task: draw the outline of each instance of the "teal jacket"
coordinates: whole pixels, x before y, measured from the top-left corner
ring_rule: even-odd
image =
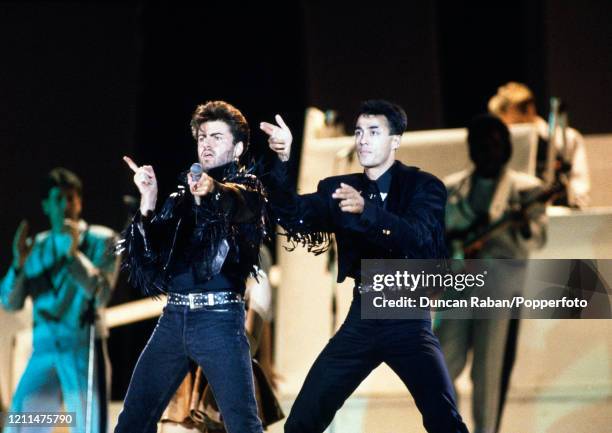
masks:
[[[90,300],[94,296],[96,309],[105,306],[111,296],[117,277],[118,261],[112,253],[117,235],[109,228],[93,225],[89,227],[82,219],[79,223],[81,230],[79,249],[74,257],[67,257],[71,239],[67,233],[54,234],[49,231],[39,233],[35,238],[33,248],[22,269],[18,271],[11,266],[0,285],[0,301],[5,310],[14,311],[23,308],[25,300],[30,295],[33,305],[34,345],[36,349],[37,342],[43,344],[37,337],[47,334],[66,337],[67,342],[86,340],[88,335],[88,327],[83,325],[81,320]],[[107,335],[102,321],[98,320],[97,325],[98,335]]]

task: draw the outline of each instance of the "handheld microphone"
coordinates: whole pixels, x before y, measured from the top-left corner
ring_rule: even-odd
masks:
[[[193,181],[197,182],[198,181],[199,181],[204,171],[203,166],[199,163],[193,163],[190,168],[190,172],[192,176]]]
[[[199,181],[204,171],[203,166],[199,163],[193,163],[190,168],[190,172],[192,176],[192,180],[195,182]],[[195,195],[194,199],[196,204],[199,205],[201,204],[201,198]]]

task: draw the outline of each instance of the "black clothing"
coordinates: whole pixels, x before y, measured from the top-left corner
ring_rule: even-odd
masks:
[[[269,179],[270,201],[277,221],[286,231],[287,238],[295,244],[303,244],[316,253],[322,253],[329,245],[329,233],[334,232],[338,248],[338,283],[351,276],[359,283],[361,259],[442,258],[446,256],[444,226],[446,187],[432,175],[396,161],[392,167],[375,181],[370,181],[364,173],[330,177],[320,181],[316,193],[299,195],[288,190],[284,164],[278,164]],[[418,320],[361,320],[361,299],[355,289],[355,296],[346,320],[317,358],[306,378],[285,425],[285,433],[319,433],[325,430],[342,404],[373,369],[384,362],[391,367],[407,386],[423,416],[423,424],[429,433],[467,433],[467,429],[457,410],[454,393],[438,340],[432,333],[430,319]],[[332,194],[341,184],[345,183],[360,191],[365,201],[363,213],[359,214],[342,212]],[[380,194],[389,192],[383,202]]]
[[[430,320],[361,320],[360,315],[360,298],[355,298],[344,323],[328,343],[312,366],[298,395],[285,424],[285,433],[322,433],[332,420],[335,413],[370,372],[384,362],[397,374],[410,392],[423,416],[423,423],[428,433],[469,433],[458,412],[451,380],[448,374],[438,340],[432,332]]]
[[[347,276],[359,280],[361,259],[376,258],[419,258],[423,259],[442,258],[446,256],[444,216],[446,199],[446,189],[441,181],[434,176],[415,167],[407,167],[397,160],[388,171],[391,177],[388,195],[384,201],[384,207],[379,207],[369,193],[364,193],[372,183],[363,173],[352,174],[330,177],[319,182],[317,192],[298,196],[287,189],[286,164],[277,163],[266,183],[276,220],[286,231],[286,235],[290,242],[306,245],[317,254],[325,251],[329,245],[329,233],[334,232],[338,248],[338,282],[342,282]],[[332,198],[332,193],[339,187],[341,182],[350,185],[364,194],[365,203],[364,212],[360,215],[340,211],[337,200]]]
[[[143,216],[138,212],[125,233],[125,239],[120,245],[128,251],[125,265],[130,271],[130,281],[148,295],[168,292],[189,293],[210,291],[229,290],[244,294],[246,277],[250,274],[255,275],[254,266],[258,264],[260,244],[266,234],[266,222],[265,199],[263,188],[258,179],[243,168],[239,169],[234,162],[223,166],[212,169],[207,173],[216,181],[214,191],[202,198],[200,206],[196,204],[185,183],[179,186],[178,191],[170,195],[159,211]],[[186,182],[186,174],[181,178]]]

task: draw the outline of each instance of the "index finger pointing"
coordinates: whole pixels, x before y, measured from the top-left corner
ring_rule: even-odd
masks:
[[[289,129],[288,127],[280,115],[281,114],[277,114],[275,117],[276,120],[279,126],[280,124],[281,128],[288,130]]]
[[[131,170],[135,173],[136,173],[139,167],[138,166],[131,158],[127,156],[123,156],[123,159],[127,164]]]

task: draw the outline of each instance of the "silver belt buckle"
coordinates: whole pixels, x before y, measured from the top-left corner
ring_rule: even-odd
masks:
[[[195,294],[191,293],[189,293],[188,296],[189,301],[189,305],[190,309],[194,309],[196,308],[195,301]]]
[[[207,295],[208,301],[208,305],[210,306],[214,306],[215,304],[214,293],[208,293]]]

